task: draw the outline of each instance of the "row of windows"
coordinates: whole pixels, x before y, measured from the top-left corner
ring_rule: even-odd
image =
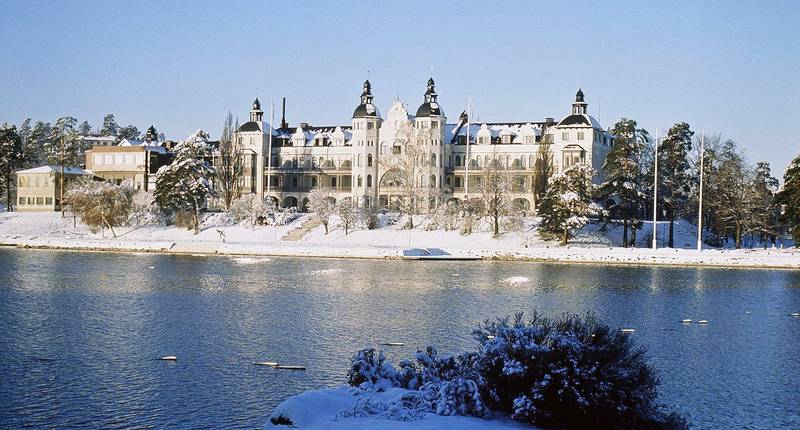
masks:
[[[42,188],[47,187],[51,185],[51,181],[49,177],[45,176],[31,176],[19,175],[17,179],[17,183],[19,187],[38,188]]]
[[[53,197],[18,197],[18,204],[21,206],[48,206],[53,204]]]
[[[144,165],[144,154],[94,154],[93,160],[95,165],[104,165],[108,166],[113,165],[124,165],[133,166]]]

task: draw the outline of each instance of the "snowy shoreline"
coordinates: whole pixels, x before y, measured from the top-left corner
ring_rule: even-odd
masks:
[[[318,226],[300,240],[285,240],[285,236],[304,222],[304,217],[286,226],[250,228],[241,226],[209,225],[198,235],[176,227],[152,226],[119,229],[117,238],[105,237],[100,233],[93,234],[79,223],[74,228],[72,219],[51,213],[0,213],[0,246],[20,248],[129,253],[136,252],[184,255],[239,257],[302,257],[403,260],[405,250],[412,248],[437,248],[456,258],[472,258],[484,261],[515,261],[548,263],[659,266],[778,269],[800,269],[800,252],[794,248],[780,249],[704,249],[701,253],[694,249],[650,248],[626,248],[610,246],[610,239],[604,243],[596,232],[589,232],[577,239],[573,245],[561,246],[517,233],[510,233],[499,239],[493,239],[488,232],[477,232],[465,237],[454,231],[393,229],[359,230],[346,235],[340,230],[332,230],[327,236]],[[223,233],[227,239],[224,244],[221,238]]]

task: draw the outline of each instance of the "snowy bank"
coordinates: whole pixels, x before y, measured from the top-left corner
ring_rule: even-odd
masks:
[[[268,429],[276,429],[289,428],[287,418],[294,427],[305,429],[356,429],[397,430],[412,429],[428,430],[453,429],[535,429],[534,427],[503,417],[480,418],[461,416],[443,416],[432,413],[426,413],[415,418],[413,412],[400,406],[398,398],[411,391],[400,388],[391,388],[385,391],[365,390],[352,387],[340,387],[306,392],[290,398],[278,405],[265,426]],[[366,416],[354,416],[364,404],[388,406],[387,411],[381,414]],[[275,424],[281,422],[287,423],[283,425]]]
[[[305,229],[310,217],[306,214],[285,225],[248,227],[226,223],[223,217],[213,214],[205,217],[199,235],[175,226],[146,225],[139,227],[118,227],[114,239],[108,231],[93,233],[84,225],[70,217],[62,218],[59,213],[34,213],[0,212],[0,245],[21,247],[129,252],[155,252],[181,254],[347,258],[402,259],[409,248],[437,248],[454,257],[496,260],[569,263],[734,267],[750,267],[800,269],[800,251],[794,248],[778,249],[705,249],[700,253],[693,248],[694,227],[683,221],[677,225],[676,243],[683,249],[660,248],[654,251],[645,245],[646,240],[639,240],[639,248],[622,248],[616,245],[621,232],[612,225],[604,232],[595,224],[580,230],[570,245],[564,246],[542,239],[535,231],[532,220],[528,220],[525,228],[520,231],[505,233],[496,239],[487,231],[478,231],[466,236],[457,231],[427,230],[424,219],[420,218],[420,227],[413,230],[402,229],[401,222],[371,230],[358,229],[347,234],[334,224],[326,236],[321,226],[309,228],[302,234],[295,234]],[[647,228],[640,235],[640,239],[646,236]]]

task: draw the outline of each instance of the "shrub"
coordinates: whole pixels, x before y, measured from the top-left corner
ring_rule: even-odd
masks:
[[[656,401],[656,389],[659,382],[654,369],[647,363],[644,347],[635,347],[628,335],[598,323],[591,314],[584,317],[565,315],[555,319],[548,319],[534,313],[531,319],[524,321],[522,314],[516,314],[512,322],[507,318],[485,323],[475,330],[474,335],[481,345],[476,365],[483,378],[482,391],[491,408],[509,413],[514,418],[544,427],[573,428],[681,428],[686,424],[676,415],[667,415]]]
[[[115,238],[114,227],[122,225],[127,222],[132,208],[134,190],[128,185],[116,185],[102,181],[89,181],[80,182],[66,193],[65,200],[66,206],[88,226],[92,232],[96,232],[105,227],[109,228]]]

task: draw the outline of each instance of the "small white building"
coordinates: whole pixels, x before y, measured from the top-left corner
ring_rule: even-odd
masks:
[[[61,211],[62,173],[62,166],[48,165],[38,167],[15,172],[17,184],[16,210],[20,212],[49,211]],[[63,186],[64,194],[74,182],[81,179],[94,177],[92,173],[77,167],[63,167],[63,174],[64,181]]]

